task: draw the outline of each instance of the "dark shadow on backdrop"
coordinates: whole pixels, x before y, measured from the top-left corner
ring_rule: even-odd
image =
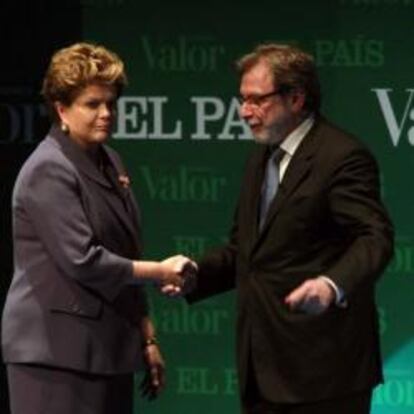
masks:
[[[2,310],[5,296],[11,279],[12,268],[11,213],[10,207],[12,190],[16,176],[23,162],[34,148],[35,142],[40,140],[48,129],[49,123],[39,93],[43,76],[50,57],[54,50],[81,39],[82,31],[81,0],[1,0],[0,5],[0,45],[1,57],[0,96],[0,267],[0,310]],[[9,413],[6,377],[4,365],[0,363],[0,413],[5,414]]]

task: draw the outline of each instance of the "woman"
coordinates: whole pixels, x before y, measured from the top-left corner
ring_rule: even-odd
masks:
[[[109,137],[115,114],[116,102],[126,82],[123,64],[116,55],[103,47],[85,43],[78,43],[57,52],[52,59],[44,80],[42,92],[51,111],[54,123],[49,133],[25,163],[16,181],[13,197],[13,230],[15,271],[4,309],[2,327],[3,356],[7,366],[12,414],[43,413],[54,414],[77,413],[132,413],[133,372],[145,364],[148,372],[143,384],[143,395],[152,398],[158,394],[164,383],[164,365],[155,337],[155,331],[148,314],[148,306],[143,286],[147,283],[182,287],[184,272],[196,266],[184,256],[175,256],[161,262],[139,261],[141,253],[139,213],[129,185],[129,179],[117,153],[103,144]]]

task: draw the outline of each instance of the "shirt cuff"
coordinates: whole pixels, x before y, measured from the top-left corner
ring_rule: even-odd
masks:
[[[336,284],[332,279],[327,276],[322,275],[318,277],[323,280],[334,290],[336,298],[335,301],[336,306],[341,307],[343,308],[347,306],[347,301],[345,297],[345,292],[339,287]]]

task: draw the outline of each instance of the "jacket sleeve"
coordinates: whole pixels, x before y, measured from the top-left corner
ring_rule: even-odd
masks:
[[[223,293],[235,288],[236,270],[237,242],[238,227],[237,224],[237,209],[233,226],[231,230],[229,240],[225,245],[210,251],[205,254],[197,263],[199,268],[197,279],[197,285],[196,289],[186,296],[187,301],[190,303],[204,299],[217,294]]]
[[[326,273],[332,280],[348,294],[362,284],[375,282],[388,263],[392,256],[393,252],[394,235],[392,223],[381,201],[378,168],[376,162],[370,153],[364,147],[349,152],[337,166],[331,179],[328,190],[329,196],[329,203],[333,219],[343,230],[349,242],[345,251]]]
[[[249,180],[254,174],[261,156],[261,148],[252,153],[248,159],[244,171],[244,176],[241,183],[239,196],[233,219],[233,223],[230,232],[228,242],[224,245],[209,252],[198,262],[199,269],[196,290],[186,297],[190,303],[194,301],[199,300],[234,289],[236,285],[237,264],[240,251],[240,234],[239,227],[240,219],[239,214],[245,200],[244,196],[245,192],[244,190],[250,186]]]
[[[74,279],[82,285],[96,292],[109,301],[113,301],[125,285],[133,282],[132,261],[128,259],[112,253],[96,242],[90,225],[83,209],[80,189],[76,175],[71,166],[66,160],[48,159],[36,164],[30,174],[26,176],[26,191],[22,195],[23,207],[35,227],[36,233],[43,244],[51,259],[64,275]]]

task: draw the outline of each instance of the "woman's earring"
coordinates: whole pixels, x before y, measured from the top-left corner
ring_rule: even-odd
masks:
[[[63,133],[68,134],[69,132],[69,128],[67,124],[63,122],[61,122],[61,130]]]

